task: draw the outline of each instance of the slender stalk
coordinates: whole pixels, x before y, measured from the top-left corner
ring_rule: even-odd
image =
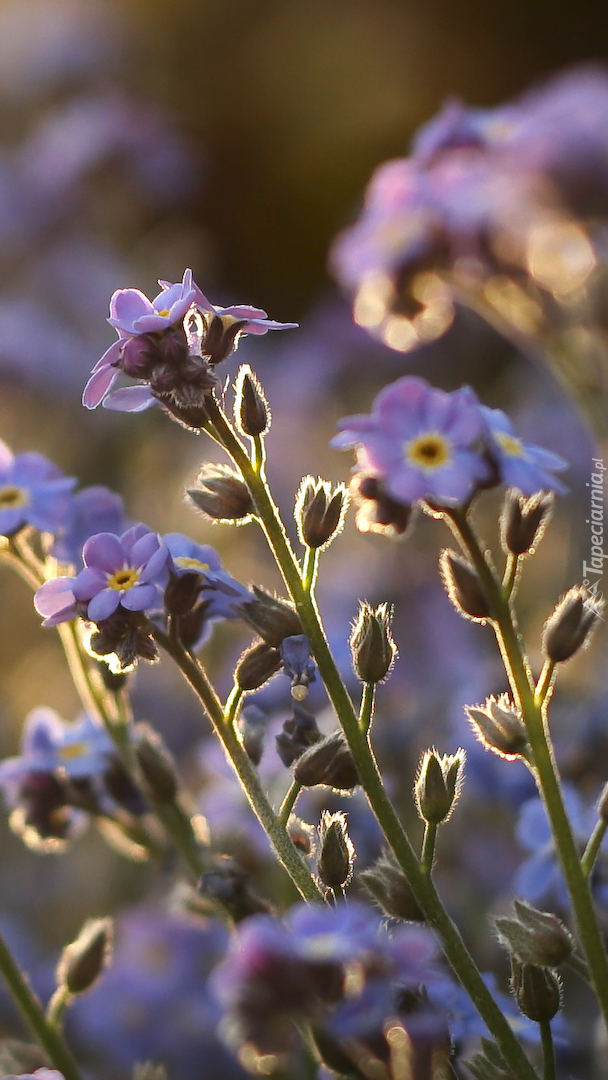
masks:
[[[534,760],[533,769],[538,789],[546,808],[559,857],[566,881],[582,946],[604,1021],[608,1028],[608,958],[594,908],[588,881],[582,869],[577,847],[565,807],[548,729],[545,707],[539,704],[531,672],[509,604],[468,520],[457,511],[446,511],[446,516],[463,549],[473,561],[488,602],[491,620],[515,700],[526,723]]]
[[[225,723],[230,726],[232,726],[238,713],[241,702],[245,696],[245,692],[235,683],[226,701],[223,712]]]
[[[581,864],[583,872],[586,878],[590,877],[600,852],[602,842],[608,828],[608,822],[601,818],[599,818],[590,837],[581,860]]]
[[[507,559],[502,583],[502,587],[505,598],[508,600],[513,598],[515,594],[515,590],[518,578],[519,564],[519,557],[510,552]]]
[[[319,549],[315,548],[307,548],[306,551],[303,564],[302,578],[305,591],[310,594],[314,591],[318,569]]]
[[[548,701],[552,688],[555,669],[555,663],[547,659],[544,664],[535,689],[535,700],[536,704],[540,709]]]
[[[556,1075],[555,1068],[555,1058],[552,1033],[550,1021],[541,1021],[539,1025],[543,1055],[543,1080],[555,1080]]]
[[[426,874],[431,874],[433,866],[436,840],[437,834],[437,825],[427,822],[425,828],[421,857],[421,867]]]
[[[286,825],[292,811],[294,807],[301,789],[301,785],[294,778],[282,802],[276,819],[283,825]]]
[[[67,1006],[70,1002],[72,996],[65,985],[59,985],[51,998],[46,1011],[47,1022],[56,1028],[61,1029],[63,1019],[63,1015]]]
[[[28,1025],[55,1068],[63,1074],[66,1080],[82,1080],[81,1074],[62,1036],[53,1023],[48,1020],[38,999],[33,992],[12,956],[2,936],[0,934],[0,972],[15,1002]]]
[[[287,588],[296,606],[329,696],[357,765],[361,783],[371,807],[398,862],[404,872],[429,924],[440,935],[446,957],[498,1044],[505,1060],[520,1080],[536,1080],[537,1076],[506,1019],[483,980],[457,928],[445,910],[430,877],[423,872],[416,854],[387,794],[366,732],[362,731],[356,711],[336,666],[323,629],[315,600],[304,589],[297,562],[263,473],[256,474],[243,448],[218,405],[214,401],[212,418],[215,431],[249,486],[259,520]]]
[[[586,963],[578,954],[573,952],[570,955],[564,963],[575,972],[586,982],[591,986],[591,980],[588,967]]]
[[[363,686],[359,716],[359,724],[363,732],[369,732],[373,718],[375,705],[376,684],[366,682]]]
[[[201,665],[189,654],[161,630],[155,629],[156,640],[172,658],[201,702],[245,793],[250,804],[267,835],[281,863],[290,876],[303,898],[311,901],[324,899],[309,870],[301,858],[283,824],[277,820],[260,783],[259,778],[250,760],[232,728],[225,724],[222,706]]]

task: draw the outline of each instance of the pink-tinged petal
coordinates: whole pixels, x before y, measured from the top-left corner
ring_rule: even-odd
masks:
[[[108,532],[97,534],[89,538],[83,547],[83,560],[86,566],[95,568],[110,574],[124,567],[125,563],[125,553],[119,538],[114,534]]]
[[[73,586],[75,579],[71,577],[61,577],[45,582],[37,591],[34,597],[34,606],[39,615],[50,617],[74,604]]]
[[[87,614],[88,619],[94,622],[99,622],[109,617],[115,612],[119,605],[121,597],[121,593],[117,590],[109,589],[105,589],[92,598],[88,605]]]
[[[266,311],[254,307],[249,305],[234,305],[223,308],[217,309],[218,315],[229,315],[240,320],[252,320],[256,319],[267,320],[268,317]]]
[[[103,400],[103,407],[115,411],[126,411],[137,412],[142,411],[157,403],[147,386],[138,385],[121,388],[115,391]]]
[[[0,473],[7,471],[12,467],[14,459],[13,453],[8,446],[3,440],[0,440]]]
[[[267,319],[260,322],[248,322],[241,332],[245,334],[259,336],[264,334],[270,330],[281,330],[285,329],[298,328],[299,324],[293,323],[282,323]]]
[[[134,567],[142,567],[152,556],[159,548],[160,542],[157,534],[149,530],[146,534],[137,539],[130,551],[129,556],[130,565]]]
[[[82,602],[87,602],[100,591],[106,587],[107,581],[107,575],[100,569],[93,567],[87,567],[78,574],[74,582],[73,589],[75,599]]]
[[[154,606],[160,606],[159,592],[156,586],[147,584],[143,585],[136,585],[122,594],[121,599],[122,606],[128,610],[133,611],[141,611]]]
[[[158,549],[148,560],[146,565],[141,574],[139,579],[142,584],[152,581],[160,575],[166,566],[169,556],[169,550],[162,544]]]
[[[222,309],[217,309],[207,298],[202,292],[198,286],[193,283],[193,287],[195,292],[195,296],[194,303],[205,313],[213,313],[217,311],[221,313]]]
[[[86,385],[83,393],[82,402],[85,407],[89,409],[94,409],[101,403],[117,379],[119,373],[114,367],[105,367],[92,375]]]
[[[97,362],[92,370],[93,374],[114,364],[119,359],[121,351],[124,345],[124,336],[111,345]]]
[[[134,289],[116,290],[110,301],[110,317],[108,321],[113,327],[123,329],[128,333],[133,331],[133,325],[135,320],[146,314],[153,313],[154,309],[150,301],[140,290]]]

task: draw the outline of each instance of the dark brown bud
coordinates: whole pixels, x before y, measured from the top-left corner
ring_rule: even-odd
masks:
[[[515,918],[501,917],[495,919],[495,926],[500,943],[521,963],[554,968],[566,961],[573,951],[574,943],[572,936],[564,925],[553,913],[541,912],[525,902],[514,900]]]
[[[164,592],[164,603],[166,614],[178,618],[188,615],[197,603],[204,584],[204,577],[194,569],[180,574],[170,571],[169,580]]]
[[[58,983],[74,995],[82,993],[92,987],[110,961],[112,944],[112,920],[108,918],[87,920],[75,941],[65,948],[60,959],[57,971]]]
[[[360,601],[359,613],[350,638],[350,645],[354,670],[362,682],[376,684],[386,678],[391,669],[397,654],[397,649],[391,634],[392,607],[385,603],[374,609],[366,602]]]
[[[248,487],[240,477],[226,465],[207,463],[201,470],[197,479],[197,488],[187,489],[187,494],[196,507],[212,520],[224,523],[238,523],[243,524],[248,521],[254,509]]]
[[[582,586],[576,586],[567,592],[545,624],[543,631],[542,646],[545,657],[554,663],[565,662],[588,643],[592,632],[599,620],[603,605],[592,597],[590,593]]]
[[[404,537],[414,519],[415,508],[411,505],[397,502],[384,492],[381,482],[376,477],[360,472],[355,475],[349,484],[349,493],[357,508],[355,523],[358,530],[363,533],[370,532],[383,534],[392,538]]]
[[[235,605],[235,609],[243,620],[249,624],[267,644],[277,649],[286,637],[302,635],[303,629],[299,616],[293,607],[286,602],[265,592],[257,586],[253,586],[253,593],[257,599]]]
[[[294,700],[293,706],[294,716],[284,722],[282,730],[276,737],[276,746],[278,755],[285,766],[290,767],[309,747],[322,740],[322,735],[318,727],[316,718],[311,714],[298,702]]]
[[[552,1020],[562,1005],[561,983],[560,979],[551,969],[528,963],[521,963],[512,957],[512,973],[511,986],[521,1012],[530,1019],[536,1022],[546,1022]]]
[[[439,755],[435,749],[426,751],[422,758],[414,790],[417,805],[420,817],[428,823],[436,825],[448,819],[459,796],[465,759],[465,751],[460,749],[453,755]]]
[[[253,644],[242,654],[236,666],[235,677],[240,690],[251,691],[258,689],[277,673],[282,665],[282,660],[278,650],[261,641]]]
[[[390,854],[384,853],[372,867],[362,872],[358,878],[375,899],[385,914],[391,917],[406,921],[425,921],[424,916],[404,874]]]
[[[268,404],[261,386],[257,378],[248,365],[243,365],[239,370],[236,382],[236,394],[234,408],[235,419],[237,426],[242,433],[250,437],[255,437],[263,434],[269,429],[271,417]]]
[[[296,499],[294,514],[298,529],[298,534],[302,545],[315,549],[324,549],[342,529],[348,504],[348,496],[344,485],[339,485],[332,494],[330,483],[310,476],[303,477]]]
[[[528,737],[525,725],[520,715],[510,702],[507,694],[503,694],[499,698],[489,697],[483,706],[465,706],[465,711],[473,729],[480,742],[488,749],[500,756],[512,759],[525,755],[528,745]]]
[[[314,744],[299,757],[294,766],[294,779],[304,787],[311,787],[322,785],[343,791],[352,790],[360,783],[355,763],[349,748],[341,732],[335,732]]]
[[[527,499],[514,490],[509,490],[506,496],[501,517],[501,540],[504,552],[520,556],[532,551],[541,540],[552,513],[554,505],[554,494],[546,492],[540,492]]]
[[[326,887],[335,891],[343,889],[350,881],[355,857],[355,850],[348,834],[346,818],[343,812],[339,811],[333,814],[325,809],[322,814],[319,829],[319,852],[317,860],[317,872],[320,880]]]
[[[200,403],[190,405],[176,402],[170,394],[154,394],[164,410],[185,429],[199,433],[203,430],[209,419],[209,414],[205,405]],[[211,377],[213,381],[208,390],[208,396],[212,398],[213,388],[218,382],[217,377]]]
[[[137,726],[137,741],[135,745],[135,754],[139,768],[151,796],[156,804],[167,804],[174,801],[177,793],[178,787],[174,763],[159,734],[143,723]]]
[[[440,568],[448,596],[459,613],[465,617],[478,622],[484,622],[490,617],[490,611],[478,575],[469,562],[450,549],[446,549],[442,553],[439,560]]]

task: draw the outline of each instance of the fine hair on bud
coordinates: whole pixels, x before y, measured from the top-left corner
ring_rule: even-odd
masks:
[[[252,691],[260,688],[268,682],[280,669],[282,665],[282,659],[279,651],[263,641],[257,641],[247,648],[242,654],[237,663],[235,671],[235,679],[240,689],[244,691]]]
[[[475,734],[485,748],[504,758],[513,760],[524,755],[528,748],[528,734],[523,720],[505,692],[497,698],[490,696],[483,705],[465,706],[465,712]]]
[[[366,601],[361,600],[358,615],[349,640],[354,671],[362,682],[376,684],[388,677],[397,655],[397,648],[392,636],[391,625],[393,610],[386,602],[373,609]]]
[[[499,941],[518,962],[553,968],[557,967],[568,959],[574,948],[573,937],[560,919],[552,913],[538,910],[528,903],[515,899],[512,917],[498,917],[493,921]]]
[[[441,553],[439,562],[441,574],[450,600],[458,612],[464,617],[476,622],[484,623],[490,616],[490,610],[479,578],[474,568],[466,559],[450,549],[446,549]]]
[[[390,917],[405,921],[425,922],[425,918],[405,875],[390,852],[384,852],[374,865],[358,874],[357,878],[374,898],[384,913]]]
[[[256,376],[248,365],[242,365],[238,372],[235,387],[234,415],[236,424],[241,433],[252,438],[266,433],[270,427],[271,419],[270,409],[263,390]]]
[[[109,963],[111,957],[113,934],[112,920],[108,917],[87,920],[76,939],[64,949],[57,968],[58,985],[65,988],[70,994],[76,995],[84,992],[93,986]]]
[[[317,861],[317,874],[323,885],[334,891],[340,891],[348,885],[352,876],[355,850],[348,833],[346,815],[341,811],[333,813],[325,809],[322,813],[318,832],[319,842]]]
[[[245,524],[251,519],[254,509],[249,489],[241,477],[226,464],[205,463],[199,472],[195,487],[187,490],[186,494],[195,507],[210,521],[226,524]]]
[[[339,791],[352,791],[360,782],[355,762],[341,731],[337,731],[314,743],[296,760],[293,771],[294,779],[304,787],[327,786]]]
[[[252,627],[266,643],[274,648],[278,649],[285,638],[302,635],[303,631],[301,620],[294,607],[286,601],[272,595],[255,585],[251,588],[256,599],[234,606],[240,617]]]
[[[339,484],[333,491],[330,483],[309,475],[303,478],[297,493],[294,511],[300,542],[310,548],[322,550],[340,533],[343,527],[349,499],[346,489],[343,484]]]
[[[520,962],[512,956],[512,967],[511,988],[521,1012],[531,1020],[539,1023],[551,1021],[562,1006],[562,985],[559,976],[551,969],[533,964]]]
[[[501,515],[501,543],[505,553],[520,556],[534,553],[551,518],[554,506],[554,495],[550,492],[539,492],[528,498],[521,495],[518,491],[511,489],[506,494]]]
[[[415,798],[420,817],[429,824],[437,825],[448,820],[459,797],[462,783],[462,777],[466,755],[461,748],[453,755],[441,755],[433,748],[426,751],[422,757],[414,789]]]
[[[555,663],[565,662],[588,644],[592,633],[601,617],[603,603],[597,600],[582,586],[575,586],[568,591],[558,604],[543,628],[542,643],[543,652],[546,658]]]

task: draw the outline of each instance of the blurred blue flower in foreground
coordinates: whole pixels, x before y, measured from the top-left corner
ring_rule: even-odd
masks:
[[[104,532],[109,532],[119,535],[126,530],[126,522],[122,497],[103,486],[97,485],[81,489],[71,498],[66,518],[55,530],[54,542],[51,552],[58,562],[74,566],[78,570],[82,569],[82,550],[86,541],[93,535]]]
[[[63,475],[57,467],[40,454],[31,452],[14,455],[7,445],[0,440],[0,533],[10,536],[25,525],[30,525],[43,532],[53,532],[67,516],[70,504],[70,493],[76,485],[76,480]]]

